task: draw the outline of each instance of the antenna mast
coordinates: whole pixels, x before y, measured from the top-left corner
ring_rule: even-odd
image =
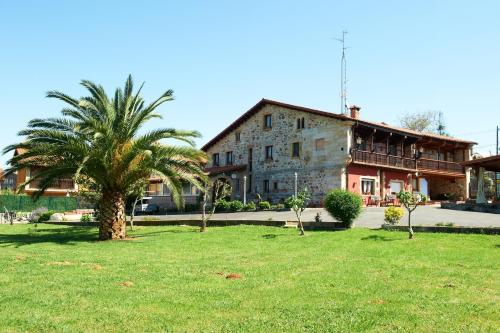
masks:
[[[340,93],[341,99],[341,108],[340,110],[342,114],[347,114],[347,86],[346,57],[345,52],[347,48],[345,46],[345,36],[348,32],[344,30],[343,32],[342,30],[342,38],[337,40],[342,43],[342,47],[341,70],[341,95]]]

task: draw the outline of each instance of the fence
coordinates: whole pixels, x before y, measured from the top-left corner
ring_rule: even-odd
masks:
[[[9,211],[26,212],[30,212],[38,208],[44,207],[50,210],[59,211],[71,211],[80,207],[77,198],[71,197],[41,197],[35,202],[31,196],[9,195],[0,195],[0,211],[4,211],[6,209]]]

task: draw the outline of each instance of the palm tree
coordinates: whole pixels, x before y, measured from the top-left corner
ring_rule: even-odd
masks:
[[[186,131],[169,128],[159,129],[140,134],[141,127],[150,120],[162,117],[155,110],[162,104],[173,99],[173,90],[168,90],[148,106],[140,95],[142,86],[134,94],[132,77],[128,76],[124,89],[116,89],[114,96],[110,99],[102,87],[86,80],[80,81],[91,95],[77,99],[57,91],[48,92],[47,97],[59,99],[70,106],[62,110],[62,117],[30,120],[28,128],[18,133],[26,140],[4,148],[4,154],[19,149],[20,153],[9,160],[11,167],[5,172],[10,173],[32,167],[42,167],[41,171],[37,173],[25,183],[20,185],[20,190],[32,182],[37,181],[39,189],[35,195],[36,199],[60,177],[72,177],[76,180],[84,180],[84,184],[92,184],[101,195],[98,203],[99,213],[99,240],[125,239],[125,204],[126,194],[139,182],[149,178],[153,174],[160,176],[171,192],[173,200],[178,206],[182,205],[182,184],[188,182],[201,189],[206,177],[203,171],[203,166],[206,161],[206,154],[195,148],[193,138],[201,136],[197,131]],[[188,144],[179,146],[164,143],[164,139],[179,140]]]

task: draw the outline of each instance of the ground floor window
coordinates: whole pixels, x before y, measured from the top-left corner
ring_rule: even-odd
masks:
[[[361,193],[364,195],[375,195],[375,181],[374,179],[362,178],[361,181]]]
[[[270,191],[270,187],[269,180],[264,180],[264,191],[265,193],[269,193]]]
[[[391,194],[399,194],[404,188],[404,183],[401,181],[391,181],[390,184],[390,190]]]

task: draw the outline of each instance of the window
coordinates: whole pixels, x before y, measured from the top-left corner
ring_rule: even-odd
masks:
[[[265,193],[269,193],[270,191],[269,180],[264,180],[264,191]]]
[[[391,194],[399,194],[403,188],[403,182],[399,181],[391,181],[390,184],[390,188]]]
[[[253,148],[249,148],[248,151],[248,166],[249,172],[252,172],[253,166]]]
[[[265,156],[266,160],[272,160],[273,158],[273,146],[266,146],[265,149]]]
[[[227,152],[226,153],[226,165],[233,165],[234,160],[233,157],[233,152],[231,151]]]
[[[275,181],[273,183],[273,190],[276,191],[278,190],[278,183],[279,182]]]
[[[215,166],[219,166],[220,164],[219,154],[218,153],[214,153],[212,156],[212,165]]]
[[[297,118],[297,129],[303,129],[305,126],[305,119],[303,118]]]
[[[272,115],[265,115],[264,118],[264,128],[270,129],[271,127],[272,129]]]
[[[325,149],[325,140],[324,138],[320,138],[315,140],[315,150],[317,151],[321,151]]]
[[[235,135],[235,140],[236,142],[240,142],[241,137],[241,133],[240,132],[236,132]]]
[[[247,193],[251,193],[252,191],[252,175],[249,175],[248,177],[247,192]]]
[[[388,150],[388,155],[397,156],[397,146],[395,145],[389,145]]]
[[[235,192],[238,196],[240,192],[240,180],[238,177],[235,181]]]
[[[375,180],[373,179],[366,179],[362,178],[361,181],[361,193],[364,195],[374,195],[375,193]]]
[[[300,143],[298,142],[294,142],[292,145],[292,157],[299,157],[300,155]]]

